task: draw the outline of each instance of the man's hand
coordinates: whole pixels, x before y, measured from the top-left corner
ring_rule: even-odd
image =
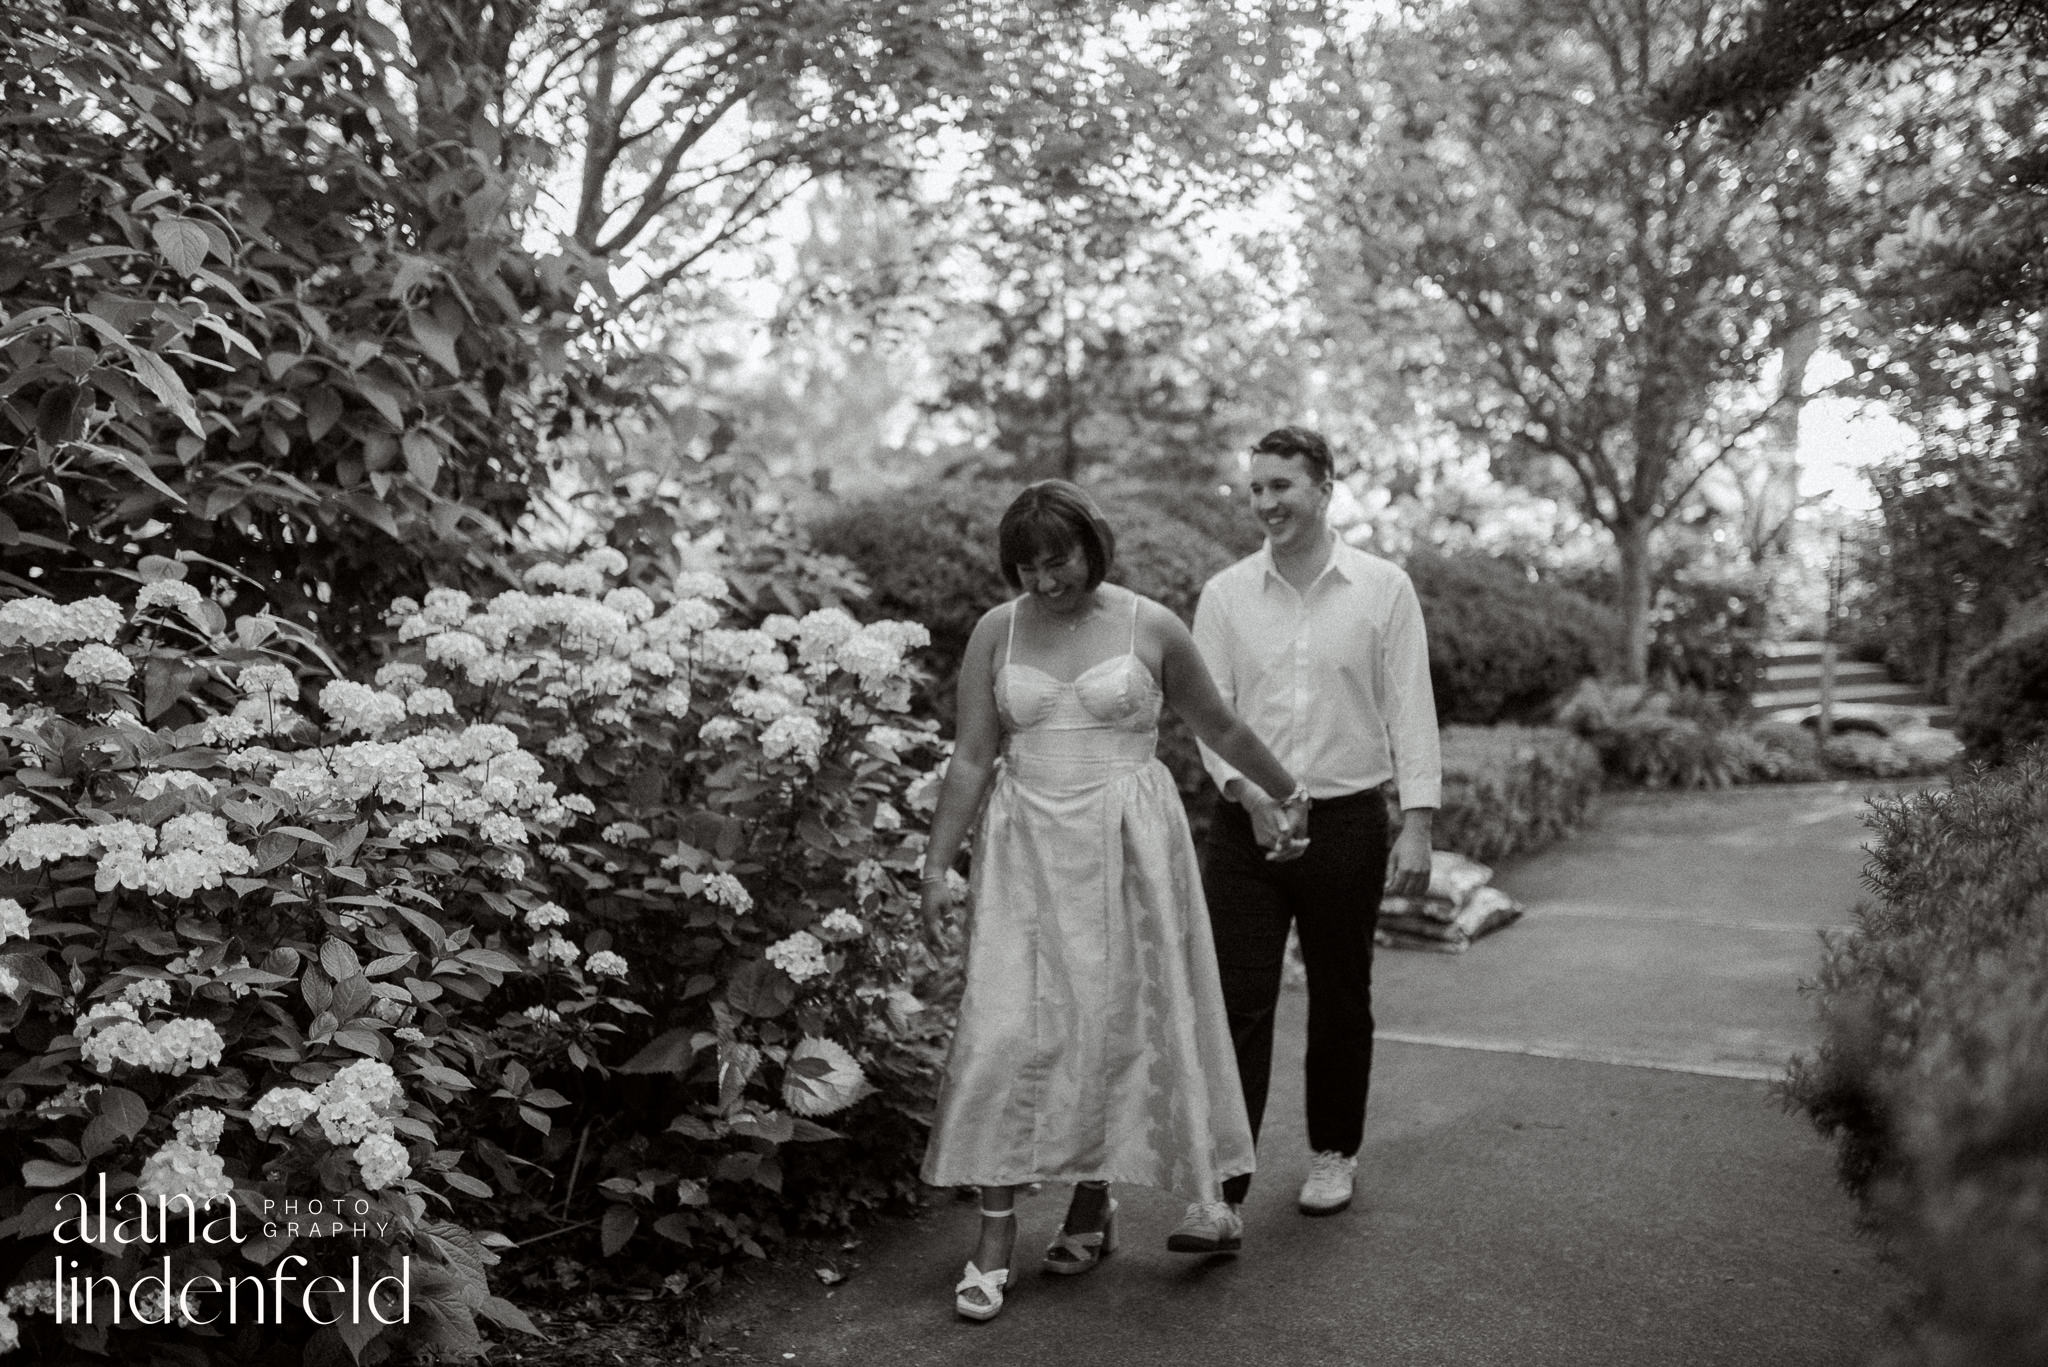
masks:
[[[1282,862],[1300,857],[1307,848],[1306,825],[1306,809],[1291,809],[1275,801],[1261,789],[1244,781],[1239,789],[1239,801],[1251,818],[1256,842],[1267,851],[1268,860]]]
[[[1430,880],[1432,853],[1430,838],[1430,814],[1419,810],[1407,812],[1401,831],[1390,852],[1386,892],[1391,895],[1420,899],[1427,894]]]

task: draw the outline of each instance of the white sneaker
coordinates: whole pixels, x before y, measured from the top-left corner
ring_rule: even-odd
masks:
[[[1224,1201],[1190,1203],[1181,1223],[1168,1236],[1167,1246],[1170,1251],[1189,1253],[1215,1253],[1235,1251],[1242,1247],[1243,1223],[1239,1208]]]
[[[1321,1151],[1313,1156],[1311,1168],[1298,1196],[1298,1207],[1303,1214],[1317,1216],[1337,1214],[1350,1206],[1353,1195],[1356,1158],[1333,1151]]]

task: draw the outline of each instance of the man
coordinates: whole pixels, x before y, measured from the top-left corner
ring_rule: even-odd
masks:
[[[1197,608],[1192,634],[1224,697],[1311,794],[1305,846],[1273,800],[1204,748],[1203,759],[1223,795],[1204,850],[1203,871],[1228,1016],[1252,1131],[1257,1135],[1268,1090],[1275,1016],[1290,925],[1298,932],[1310,998],[1305,1066],[1308,1141],[1314,1156],[1297,1204],[1305,1215],[1332,1215],[1349,1207],[1365,1116],[1373,1030],[1370,1000],[1373,935],[1383,892],[1416,897],[1427,891],[1431,860],[1430,829],[1440,790],[1439,744],[1420,604],[1405,571],[1341,541],[1328,526],[1334,463],[1325,438],[1305,428],[1283,426],[1254,445],[1248,470],[1249,506],[1266,534],[1266,546],[1208,580]],[[1250,1178],[1225,1183],[1224,1201],[1192,1205],[1168,1247],[1187,1252],[1229,1251],[1242,1245],[1241,1210]],[[1404,820],[1390,851],[1382,783],[1397,781]]]

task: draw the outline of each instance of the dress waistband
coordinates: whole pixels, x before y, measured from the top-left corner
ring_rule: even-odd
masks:
[[[1081,768],[1112,772],[1142,767],[1154,760],[1158,735],[1153,729],[1140,732],[1087,728],[1070,730],[1035,730],[1011,734],[1004,754],[1013,770],[1025,776],[1045,766],[1057,766],[1061,771],[1070,774]]]

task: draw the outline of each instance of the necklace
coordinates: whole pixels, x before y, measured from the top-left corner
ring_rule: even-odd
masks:
[[[1051,620],[1063,628],[1070,635],[1074,633],[1092,617],[1096,606],[1095,602],[1091,601],[1077,609],[1072,615],[1073,621],[1065,620],[1065,615],[1054,613],[1041,604],[1039,609],[1040,615]]]

